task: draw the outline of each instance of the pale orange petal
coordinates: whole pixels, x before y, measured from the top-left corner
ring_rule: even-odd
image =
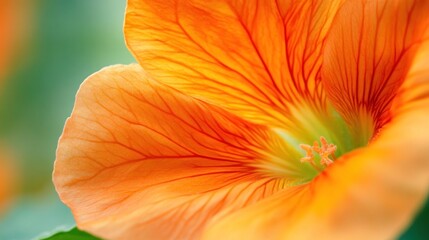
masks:
[[[144,71],[137,65],[108,67],[93,75],[84,82],[79,91],[72,116],[67,122],[59,143],[54,174],[54,183],[61,198],[72,210],[79,228],[109,239],[198,239],[207,222],[268,196],[299,178],[303,168],[299,160],[289,163],[287,159],[298,159],[299,153],[290,157],[293,151],[284,147],[281,139],[265,127],[249,123],[219,108],[187,96],[149,79]],[[272,169],[283,169],[281,181]],[[265,171],[259,166],[266,166],[269,170]],[[274,159],[280,159],[277,166]]]
[[[299,221],[299,216],[306,207],[310,199],[308,196],[308,185],[295,187],[286,189],[271,196],[259,202],[252,206],[247,207],[227,216],[219,221],[214,223],[214,225],[209,225],[207,229],[204,233],[202,239],[209,240],[221,239],[225,240],[246,239],[253,240],[264,239],[277,240],[284,239],[283,234],[297,221]],[[296,237],[292,237],[289,239],[301,239]]]
[[[425,100],[414,104],[414,109],[407,108],[406,113],[395,116],[391,123],[369,147],[353,152],[338,160],[310,184],[285,190],[274,195],[252,206],[242,209],[213,225],[205,234],[205,239],[313,239],[315,235],[319,239],[393,239],[406,228],[427,196],[429,185],[429,128],[427,122],[429,118],[429,97]]]
[[[429,24],[429,1],[423,0],[398,1],[384,0],[377,1],[365,0],[350,0],[343,5],[335,19],[326,41],[322,70],[322,78],[329,98],[355,131],[355,134],[364,134],[371,135],[381,126],[390,119],[388,111],[398,89],[404,80],[416,51],[423,39],[423,35]]]
[[[324,96],[319,75],[322,43],[334,16],[342,1],[323,1],[319,0],[307,1],[273,1],[191,0],[187,1],[169,0],[155,0],[151,1],[129,0],[128,4],[125,25],[125,33],[127,44],[141,65],[156,79],[192,96],[220,106],[254,122],[296,129],[297,121],[285,118],[285,115],[290,117],[291,105],[303,112],[302,105],[308,104],[312,107],[325,107]]]

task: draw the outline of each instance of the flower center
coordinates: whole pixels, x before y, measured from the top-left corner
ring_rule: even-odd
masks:
[[[325,108],[321,109],[315,109],[302,104],[302,106],[290,109],[290,119],[292,119],[292,125],[286,125],[282,128],[273,128],[274,132],[281,138],[269,143],[269,147],[272,154],[262,153],[269,157],[258,162],[255,166],[261,172],[271,177],[277,177],[287,180],[290,185],[297,185],[309,182],[317,176],[344,154],[364,146],[369,142],[373,132],[373,126],[369,117],[363,116],[355,121],[360,122],[362,127],[358,129],[351,127],[355,125],[348,124],[341,115],[329,105]],[[311,144],[302,144],[314,142]]]
[[[337,146],[333,144],[328,143],[325,137],[321,136],[320,141],[321,145],[315,140],[312,146],[305,144],[299,144],[300,148],[306,152],[306,155],[300,159],[301,162],[310,164],[311,166],[319,172],[323,171],[323,169],[334,163],[334,160],[336,160],[335,153]],[[319,164],[316,163],[316,157],[319,161]],[[314,156],[316,152],[317,156]]]

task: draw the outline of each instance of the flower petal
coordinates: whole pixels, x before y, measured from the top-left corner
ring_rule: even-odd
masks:
[[[350,0],[343,5],[335,19],[326,42],[321,76],[329,98],[355,131],[355,135],[366,135],[363,139],[368,139],[375,131],[391,118],[388,113],[395,94],[407,75],[411,62],[422,40],[425,30],[428,26],[429,20],[427,13],[429,12],[429,2],[425,0],[397,1],[382,0],[378,1],[365,0],[359,1]]]
[[[72,210],[80,228],[105,238],[122,239],[183,239],[198,238],[207,223],[217,217],[240,208],[272,194],[300,177],[300,172],[305,171],[298,160],[288,163],[286,159],[276,160],[274,156],[298,159],[300,154],[282,145],[283,140],[265,127],[249,123],[221,109],[184,95],[175,90],[149,79],[144,71],[137,65],[108,67],[88,78],[79,91],[72,117],[67,121],[63,135],[59,142],[54,174],[54,183],[61,198]],[[282,180],[273,174],[273,169],[282,169]]]
[[[205,235],[205,239],[290,239],[310,239],[316,236],[321,239],[393,239],[407,227],[413,217],[428,195],[429,183],[429,128],[427,121],[429,117],[429,49],[429,30],[427,30],[422,44],[412,62],[412,66],[400,91],[394,102],[392,112],[392,121],[384,127],[378,136],[369,147],[363,148],[342,157],[311,183],[282,191],[251,206],[238,211],[211,226]]]
[[[338,160],[322,175],[309,184],[281,191],[252,206],[243,209],[211,226],[205,235],[206,239],[235,239],[239,237],[245,239],[309,239],[315,236],[321,239],[392,239],[406,227],[428,195],[429,185],[429,126],[427,122],[429,115],[429,68],[428,64],[429,54],[429,29],[412,63],[411,69],[394,102],[392,112],[393,120],[383,128],[378,137],[370,146],[351,153]]]
[[[291,107],[300,108],[303,103],[324,107],[324,95],[318,74],[321,63],[321,46],[332,20],[342,1],[324,1],[320,0],[306,1],[271,1],[191,0],[185,1],[173,0],[151,1],[129,0],[127,10],[125,25],[125,35],[128,46],[144,69],[158,80],[163,82],[192,96],[223,107],[253,122],[296,129],[297,122],[284,117],[291,115]]]
[[[393,239],[407,227],[416,212],[427,196],[429,185],[429,129],[427,122],[429,115],[429,96],[427,91],[425,100],[413,105],[413,109],[407,106],[407,111],[394,117],[392,121],[374,142],[369,147],[361,149],[344,156],[338,160],[310,184],[285,190],[263,200],[256,204],[237,211],[211,226],[205,234],[205,239],[311,239],[316,236],[320,239]],[[425,82],[429,82],[428,74]]]
[[[277,193],[251,206],[242,209],[228,216],[213,224],[208,226],[207,231],[205,231],[202,239],[209,240],[222,238],[226,240],[243,239],[270,239],[274,240],[279,239],[284,239],[283,234],[298,220],[300,215],[309,199],[308,196],[308,184],[287,189]],[[297,235],[290,239],[300,239]]]
[[[429,32],[429,28],[428,28],[425,35],[424,40],[418,50],[406,79],[400,88],[397,95],[394,100],[390,115],[394,116],[400,114],[408,109],[425,101],[429,98]]]

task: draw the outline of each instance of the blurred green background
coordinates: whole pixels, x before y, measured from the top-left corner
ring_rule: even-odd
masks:
[[[20,169],[21,181],[20,194],[13,207],[0,221],[0,240],[19,239],[31,239],[46,231],[50,231],[59,226],[73,226],[74,222],[71,213],[57,198],[51,180],[52,168],[55,157],[55,149],[65,121],[70,114],[74,103],[74,97],[80,85],[85,78],[105,66],[121,63],[126,64],[134,62],[124,43],[122,29],[125,0],[29,0],[28,38],[23,49],[16,60],[13,73],[6,81],[0,97],[0,140],[12,154]]]
[[[62,131],[64,122],[71,112],[76,92],[83,79],[105,66],[120,63],[126,64],[134,61],[124,44],[122,29],[125,0],[36,0],[29,2],[28,38],[14,66],[14,72],[7,80],[5,88],[0,96],[0,138],[11,151],[20,170],[21,180],[19,194],[12,208],[0,221],[0,239],[11,240],[32,239],[45,232],[51,232],[57,228],[74,226],[72,214],[58,199],[51,182],[51,175],[57,141]],[[429,205],[424,208],[409,229],[401,239],[424,239],[429,236],[427,224],[429,220]]]

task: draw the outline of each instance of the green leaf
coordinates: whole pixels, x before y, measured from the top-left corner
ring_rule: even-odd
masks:
[[[100,238],[98,238],[80,230],[77,228],[75,227],[69,230],[63,231],[61,231],[56,233],[49,237],[39,239],[41,240],[100,240]]]

